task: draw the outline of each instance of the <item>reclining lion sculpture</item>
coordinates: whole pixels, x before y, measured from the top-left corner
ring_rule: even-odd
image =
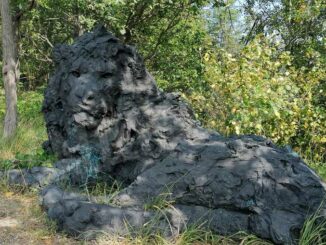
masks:
[[[96,180],[99,176],[120,181],[124,187],[113,199],[113,205],[108,205],[93,203],[79,195],[65,192],[55,185],[49,186],[42,190],[43,204],[50,217],[58,221],[60,227],[73,234],[97,230],[124,234],[130,230],[126,225],[135,228],[140,228],[149,221],[157,217],[157,211],[143,208],[162,196],[171,205],[162,210],[163,214],[152,228],[167,235],[175,235],[191,224],[200,224],[220,234],[231,234],[241,230],[272,241],[277,244],[295,244],[307,215],[316,211],[321,204],[326,193],[326,186],[321,180],[296,154],[274,145],[271,141],[259,136],[245,136],[225,137],[201,127],[194,118],[191,108],[176,94],[162,92],[146,69],[140,55],[131,47],[124,44],[103,28],[98,28],[92,32],[85,34],[76,40],[74,44],[58,46],[54,52],[56,69],[48,84],[43,107],[49,139],[45,146],[59,156],[60,161],[56,163],[56,177],[51,179],[50,184],[64,176],[69,176],[70,181],[77,185]],[[43,173],[44,169],[25,170],[24,177],[34,183],[33,173]],[[326,208],[322,205],[321,211],[326,216]]]

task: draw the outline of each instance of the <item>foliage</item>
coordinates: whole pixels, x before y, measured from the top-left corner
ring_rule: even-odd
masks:
[[[231,53],[238,53],[243,46],[241,43],[241,39],[243,35],[243,30],[242,23],[240,23],[241,10],[238,6],[238,1],[234,0],[229,0],[227,1],[217,1],[212,5],[216,7],[209,8],[204,11],[204,15],[207,20],[207,30],[210,35],[215,47],[222,48]]]
[[[295,57],[294,64],[298,67],[305,66],[309,66],[311,61],[309,57],[304,54],[312,49],[313,50],[322,53],[326,52],[325,40],[326,36],[326,29],[324,24],[326,16],[326,6],[323,0],[308,1],[304,0],[250,0],[245,0],[243,9],[248,23],[246,28],[247,35],[244,41],[247,43],[251,40],[253,40],[257,34],[274,35],[274,40],[282,43],[281,49],[290,52]]]
[[[312,160],[323,162],[324,155],[322,151],[325,144],[325,83],[324,55],[325,47],[324,28],[321,22],[325,14],[325,6],[319,1],[307,2],[302,0],[284,1],[259,0],[237,1],[184,0],[180,1],[168,0],[158,1],[136,0],[132,1],[104,0],[95,1],[85,0],[60,0],[56,1],[39,0],[35,6],[27,11],[30,2],[16,0],[12,2],[14,13],[25,12],[19,23],[19,51],[22,75],[22,88],[29,89],[44,85],[52,65],[51,52],[55,43],[70,43],[82,33],[91,29],[98,23],[105,23],[113,33],[126,42],[136,45],[144,57],[147,67],[157,80],[160,87],[167,91],[180,91],[192,102],[201,120],[207,125],[227,134],[238,133],[255,133],[270,137],[281,144],[289,144]],[[262,35],[266,35],[266,40],[262,42]]]
[[[21,168],[44,165],[49,165],[53,163],[56,158],[45,153],[42,148],[42,144],[46,139],[46,133],[44,121],[41,111],[41,107],[43,96],[40,92],[29,92],[24,92],[19,94],[19,97],[24,98],[19,100],[18,105],[19,117],[20,119],[16,136],[10,139],[3,139],[0,134],[0,169]],[[0,120],[3,121],[4,113],[4,101],[3,90],[0,90]],[[2,128],[2,123],[0,123],[0,131]]]
[[[296,150],[316,161],[325,161],[326,127],[326,112],[325,107],[315,103],[315,97],[325,92],[321,89],[317,89],[326,77],[326,71],[319,59],[318,53],[310,54],[315,61],[314,67],[308,69],[304,67],[297,69],[292,65],[293,59],[289,52],[280,52],[263,37],[258,37],[236,56],[229,53],[222,49],[207,52],[204,57],[206,69],[205,74],[205,81],[199,89],[195,88],[190,95],[185,94],[196,110],[199,119],[206,125],[228,135],[233,134],[254,134],[263,135],[282,145],[289,144]]]
[[[195,57],[202,42],[204,28],[198,28],[203,19],[200,19],[200,9],[209,1],[203,0],[165,0],[161,1],[147,0],[124,1],[114,0],[101,0],[97,1],[83,0],[60,0],[56,1],[48,0],[39,0],[36,7],[24,15],[24,19],[20,23],[19,33],[21,70],[25,87],[30,89],[44,84],[48,77],[52,62],[51,53],[54,45],[60,43],[70,43],[83,32],[91,30],[98,23],[106,24],[109,30],[127,43],[137,46],[144,57],[149,69],[160,76],[164,72],[163,78],[171,81],[177,79],[171,75],[179,72],[176,76],[185,80],[187,76],[196,77],[201,69],[198,63],[198,55]],[[170,51],[171,46],[175,52]],[[182,38],[186,38],[185,44]]]
[[[205,23],[199,18],[191,18],[186,21],[179,23],[175,28],[175,32],[179,34],[165,41],[157,51],[155,57],[148,63],[150,71],[154,76],[157,81],[159,86],[166,91],[173,91],[186,92],[193,89],[196,84],[200,84],[204,77],[204,65],[202,61],[202,57],[206,51],[207,47],[210,42],[210,38],[205,31],[204,27]]]

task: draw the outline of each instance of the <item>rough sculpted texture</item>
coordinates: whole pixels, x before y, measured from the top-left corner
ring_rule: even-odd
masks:
[[[57,176],[67,176],[75,185],[93,181],[102,176],[122,182],[125,188],[112,199],[113,206],[93,203],[78,194],[66,193],[55,185],[51,185],[42,190],[43,205],[51,218],[58,220],[62,228],[73,234],[97,230],[124,234],[129,230],[126,223],[133,228],[140,228],[150,220],[158,220],[151,228],[169,236],[175,235],[190,224],[201,224],[221,234],[230,234],[240,231],[245,231],[273,241],[277,244],[288,244],[297,243],[300,230],[307,215],[317,210],[326,194],[326,186],[316,174],[294,153],[274,145],[267,139],[256,136],[243,136],[227,138],[203,128],[194,119],[191,108],[176,94],[163,92],[158,89],[153,78],[146,70],[142,59],[132,47],[125,45],[101,27],[92,32],[83,35],[70,46],[58,46],[54,52],[56,68],[46,91],[43,109],[45,116],[49,140],[44,146],[57,154],[61,159],[53,170],[42,171],[56,173],[49,179],[63,179]],[[157,201],[159,197],[174,206],[166,206],[164,215],[150,208],[144,209]],[[322,211],[326,217],[326,208],[322,206]],[[25,176],[32,175],[30,170]],[[39,180],[38,185],[43,186]]]

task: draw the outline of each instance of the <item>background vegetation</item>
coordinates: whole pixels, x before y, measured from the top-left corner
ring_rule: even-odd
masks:
[[[32,155],[42,159],[40,144],[46,137],[42,117],[39,113],[42,99],[42,93],[52,70],[52,47],[58,43],[72,43],[74,39],[83,33],[90,30],[98,23],[104,23],[116,35],[127,43],[135,45],[141,52],[148,68],[164,91],[178,91],[194,108],[198,119],[206,126],[227,135],[236,134],[258,134],[270,138],[277,143],[293,149],[313,165],[318,167],[322,175],[326,173],[324,165],[326,156],[326,52],[325,25],[326,7],[322,0],[186,0],[134,0],[130,1],[116,0],[36,0],[15,0],[11,2],[16,23],[21,77],[19,84],[19,128],[16,138],[1,143],[1,158],[8,161],[28,155]],[[4,95],[1,89],[0,100],[0,121],[4,119]]]

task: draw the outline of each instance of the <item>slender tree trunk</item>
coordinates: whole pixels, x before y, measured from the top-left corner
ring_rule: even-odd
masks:
[[[84,30],[80,22],[80,8],[78,2],[79,1],[76,1],[74,7],[74,18],[75,22],[74,27],[74,34],[73,32],[74,38],[76,38],[84,34]]]
[[[6,103],[6,113],[5,117],[4,126],[3,137],[7,138],[13,136],[16,130],[17,124],[17,88],[16,84],[19,77],[17,57],[17,46],[15,41],[13,20],[11,14],[10,8],[10,4],[9,0],[1,0],[1,7],[2,29],[2,36],[3,58],[3,78],[5,91]]]

